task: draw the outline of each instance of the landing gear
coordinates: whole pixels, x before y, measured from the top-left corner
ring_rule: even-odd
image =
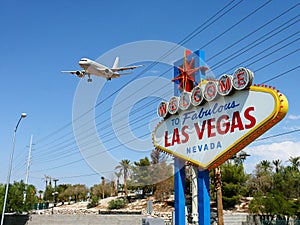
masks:
[[[87,83],[88,82],[92,82],[92,78],[91,80],[90,75],[88,75]]]
[[[107,78],[107,81],[110,81],[111,79],[112,78]]]

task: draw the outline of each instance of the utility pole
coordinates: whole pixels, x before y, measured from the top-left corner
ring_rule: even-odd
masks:
[[[46,194],[47,189],[48,185],[48,181],[50,177],[48,175],[44,175],[44,179],[43,177],[42,180],[45,181],[45,186],[44,197],[45,201],[46,201],[50,200],[48,198],[48,194]]]
[[[57,193],[58,195],[57,188],[57,181],[59,181],[59,179],[55,178],[53,178],[54,184],[54,206],[56,206],[57,198]]]
[[[28,183],[28,178],[30,166],[30,162],[31,158],[32,147],[33,135],[31,135],[30,140],[29,150],[27,164],[26,174],[25,181],[25,187],[24,196],[24,201],[23,199],[24,203],[26,199],[26,195]]]
[[[105,194],[104,189],[105,183],[105,179],[102,175],[101,180],[102,178],[102,199],[104,199]]]

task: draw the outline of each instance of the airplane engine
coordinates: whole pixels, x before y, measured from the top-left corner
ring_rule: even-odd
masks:
[[[76,75],[81,78],[84,77],[84,73],[81,71],[76,71]]]
[[[113,71],[109,69],[105,69],[106,76],[107,74],[110,78],[114,73]]]

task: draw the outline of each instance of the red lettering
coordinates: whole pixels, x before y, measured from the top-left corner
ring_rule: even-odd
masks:
[[[165,147],[168,147],[172,145],[168,142],[168,131],[165,131],[164,140],[165,138]]]
[[[176,105],[177,101],[175,100],[176,99],[170,101],[170,108],[173,112],[174,111],[177,109],[177,103]]]
[[[214,118],[210,118],[212,119],[208,119],[208,138],[216,136],[216,133],[212,131],[214,130],[212,129],[215,129],[215,125],[213,124],[215,120]]]
[[[240,116],[239,111],[237,111],[233,113],[232,122],[230,132],[234,132],[234,131],[237,127],[239,130],[243,130],[244,129],[242,121]]]
[[[223,115],[219,117],[216,124],[217,132],[222,135],[226,134],[229,130],[230,126],[230,122],[228,122],[229,118],[229,116],[227,115]],[[227,121],[225,122],[221,125],[222,120],[223,120]],[[224,130],[220,129],[222,128],[226,128]]]
[[[182,95],[181,98],[183,108],[184,107],[188,106],[189,103],[186,101],[186,96]]]
[[[175,128],[173,132],[172,143],[171,144],[173,147],[174,143],[180,144],[180,138],[178,128]]]
[[[245,124],[245,128],[248,129],[249,129],[255,126],[256,122],[256,118],[251,115],[250,116],[250,111],[254,111],[254,107],[252,106],[253,107],[249,107],[245,110],[244,115],[244,117],[250,122],[249,124]]]
[[[162,118],[166,113],[167,109],[167,105],[165,104],[161,104],[159,107],[159,114]]]
[[[213,85],[209,85],[205,91],[206,91],[206,95],[210,97],[213,97],[216,93],[216,87]]]
[[[201,95],[198,93],[201,93],[200,89],[196,89],[198,90],[195,90],[192,97],[193,97],[194,102],[198,103],[198,101],[199,103],[201,99]]]
[[[188,129],[188,126],[184,126],[182,129],[182,131],[181,131],[183,136],[186,138],[182,140],[181,143],[187,143],[189,139],[189,136],[187,132],[186,134],[186,129]]]
[[[198,124],[199,123],[196,123],[194,124],[198,137],[199,140],[202,140],[204,131],[206,124],[206,120],[205,120],[201,122],[203,123],[202,124],[201,131]]]
[[[225,80],[219,80],[219,81],[220,87],[219,85],[220,89],[220,92],[224,92],[225,91],[230,90],[231,86],[230,82],[230,78],[228,77],[224,79],[226,80],[226,84],[224,81]]]
[[[246,84],[244,74],[244,72],[241,72],[237,74],[238,86],[242,86]]]
[[[243,114],[246,122],[244,125],[239,111],[233,112],[231,122],[230,121],[230,117],[227,115],[222,115],[217,118],[212,118],[205,120],[201,121],[201,123],[194,123],[194,125],[198,139],[201,140],[203,139],[204,135],[206,135],[205,131],[207,128],[207,138],[211,138],[219,135],[224,135],[230,132],[232,133],[236,131],[241,131],[245,129],[250,129],[254,127],[256,123],[256,118],[251,114],[256,109],[252,106],[246,109]],[[165,138],[164,143],[166,147],[174,146],[176,144],[184,144],[189,142],[190,137],[188,131],[189,127],[185,124],[179,132],[179,128],[174,128],[172,136],[172,140],[168,140],[169,138],[168,131],[165,131],[164,138]]]

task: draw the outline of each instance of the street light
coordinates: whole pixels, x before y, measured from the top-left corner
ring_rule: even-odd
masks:
[[[14,154],[15,141],[17,129],[23,117],[24,119],[27,115],[26,113],[22,113],[19,120],[18,121],[14,130],[13,138],[12,143],[12,148],[10,158],[8,173],[7,178],[5,194],[4,200],[2,213],[1,218],[1,225],[5,224],[4,223],[4,218],[6,206],[7,199],[9,186],[11,173],[12,167],[13,154]]]

